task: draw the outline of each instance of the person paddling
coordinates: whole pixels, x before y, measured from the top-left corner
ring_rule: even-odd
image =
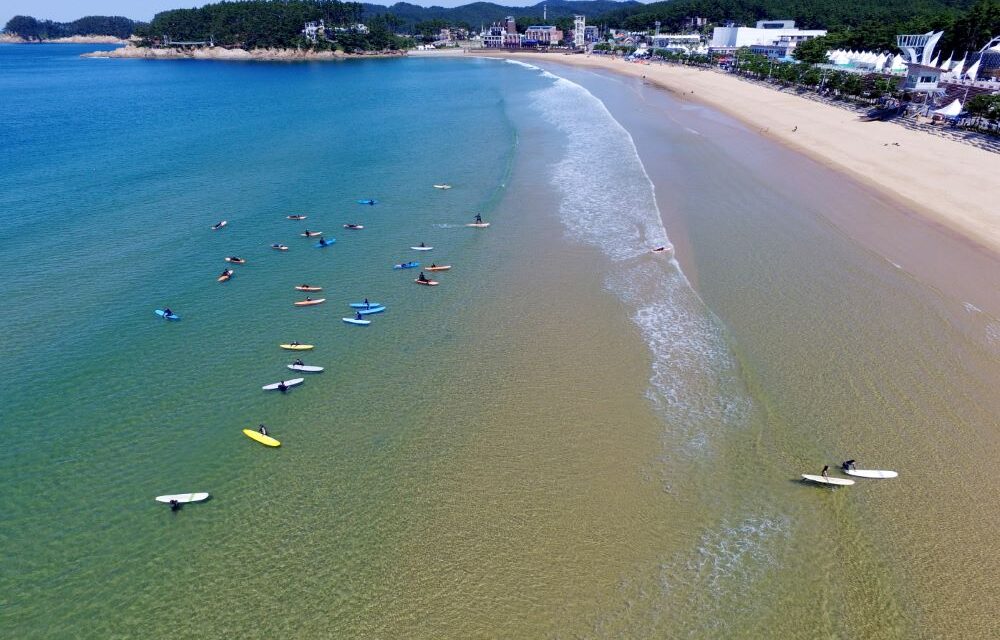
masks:
[[[264,424],[263,423],[259,425],[259,429],[258,430],[261,435],[267,436],[268,434],[267,430]]]
[[[842,470],[847,471],[855,469],[855,460],[851,459],[844,462],[841,466]]]
[[[293,365],[298,366],[304,366],[304,362],[300,359],[296,359],[293,363]]]
[[[283,393],[287,392],[288,386],[284,384],[284,381],[280,381],[276,389]],[[825,474],[825,469],[824,472]]]
[[[361,313],[357,311],[355,320],[363,320],[363,317]]]
[[[426,282],[428,280],[427,279],[424,273],[422,271],[419,273],[418,280],[422,282]]]
[[[167,317],[174,315],[172,311],[168,306],[164,310],[164,316]]]

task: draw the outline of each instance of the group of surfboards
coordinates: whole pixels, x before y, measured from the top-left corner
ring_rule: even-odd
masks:
[[[342,318],[344,322],[353,325],[366,326],[372,324],[367,316],[385,311],[386,307],[379,303],[371,303],[367,298],[362,302],[348,304],[356,315]],[[170,505],[172,510],[179,510],[183,504],[206,501],[210,496],[206,491],[158,496],[154,500]],[[262,424],[256,429],[242,429],[243,434],[261,444],[270,447],[278,447],[282,443],[267,433],[266,426]],[[275,390],[285,393],[288,389],[304,382],[305,378],[293,378],[262,386],[265,391]],[[298,372],[319,373],[323,371],[323,367],[306,365],[300,358],[287,367]],[[315,306],[325,302],[326,298],[313,298],[307,295],[305,299],[292,302],[295,307]],[[315,346],[292,341],[279,347],[289,350],[310,350]],[[179,316],[168,307],[163,310],[156,310],[156,314],[167,320],[180,320]],[[322,287],[305,284],[294,286],[297,291],[312,293],[322,291]],[[489,227],[489,223],[483,221],[481,216],[477,214],[473,222],[465,226],[482,229]],[[435,286],[440,283],[427,278],[422,271],[414,283]],[[217,279],[220,283],[229,281],[236,273],[228,267]],[[244,265],[247,261],[243,258],[234,255],[225,257],[226,262],[235,265]],[[451,265],[438,265],[434,263],[424,270],[435,272],[450,270]],[[422,242],[417,246],[412,246],[411,250],[425,252],[434,249]],[[321,231],[306,231],[302,236],[308,239],[323,236]],[[223,220],[210,227],[214,232],[227,226],[229,221]],[[355,223],[344,224],[345,229],[362,230],[365,226]],[[286,216],[288,220],[301,221],[306,219],[306,215],[295,214]],[[358,200],[358,204],[373,206],[378,203],[375,199]],[[275,250],[288,251],[288,245],[275,243],[270,246]],[[336,240],[325,241],[322,237],[317,247],[331,246]],[[417,261],[394,267],[413,268],[420,265]],[[450,186],[434,185],[438,189],[450,189]]]
[[[898,472],[888,470],[858,469],[855,464],[856,460],[848,460],[840,465],[839,470],[844,474],[855,477],[869,479],[884,479],[897,478]],[[849,486],[855,484],[854,480],[846,478],[832,477],[829,474],[829,465],[825,465],[819,475],[807,474],[801,474],[804,481],[833,486]]]

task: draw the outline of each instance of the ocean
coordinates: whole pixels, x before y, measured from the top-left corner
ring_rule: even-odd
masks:
[[[3,274],[3,334],[0,477],[7,489],[0,535],[6,553],[0,579],[0,633],[12,637],[748,637],[985,637],[997,629],[989,607],[997,565],[985,546],[997,514],[988,462],[997,450],[997,326],[868,251],[825,220],[826,206],[886,207],[822,168],[807,165],[721,116],[613,77],[485,59],[398,59],[299,64],[81,59],[91,45],[4,45],[0,47],[0,270]],[[849,457],[900,471],[900,479],[832,491],[801,485],[798,476]],[[282,396],[260,386],[297,376],[284,367],[297,356],[327,369]],[[407,260],[452,265],[437,287],[414,286],[415,271],[391,269]],[[367,327],[347,326],[348,303],[368,297],[389,307]],[[172,513],[154,495],[208,491],[213,498]],[[261,422],[283,446],[267,450],[239,433]],[[324,286],[322,306],[295,308],[300,283]],[[231,282],[216,283],[228,255],[245,257]],[[326,249],[298,235],[307,228],[337,240]],[[298,355],[277,347],[292,340],[317,346]],[[183,317],[167,323],[152,313],[166,305]],[[477,212],[492,224],[487,230],[465,227]]]

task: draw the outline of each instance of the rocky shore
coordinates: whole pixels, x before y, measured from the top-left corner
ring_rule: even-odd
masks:
[[[405,51],[362,54],[347,54],[337,51],[313,51],[298,49],[278,48],[266,48],[249,50],[238,48],[210,47],[184,48],[153,48],[128,45],[111,51],[99,51],[82,54],[82,57],[97,58],[173,59],[252,61],[311,61],[338,60],[361,57],[391,57],[407,55]]]
[[[0,43],[14,44],[35,43],[78,44],[125,44],[126,41],[113,36],[93,35],[83,35],[41,40],[30,40],[15,34],[0,34]]]

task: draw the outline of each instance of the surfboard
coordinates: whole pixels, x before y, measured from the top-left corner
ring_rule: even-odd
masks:
[[[415,268],[419,266],[420,262],[409,262],[407,263],[397,264],[392,268],[397,269],[406,269]]]
[[[429,286],[437,286],[439,283],[436,281],[430,280],[426,280],[422,281],[418,279],[415,279],[414,282],[418,284]]]
[[[363,308],[359,308],[356,312],[362,315],[367,315],[384,312],[387,308],[383,306],[374,306],[374,305],[367,309]]]
[[[377,204],[378,201],[376,200],[371,199],[367,200],[361,200],[360,198],[357,202],[358,204],[373,205]]]
[[[374,308],[374,307],[385,306],[380,303],[374,302],[365,303],[361,302],[359,303],[351,303],[348,305],[352,308],[360,309],[364,309],[369,307]]]
[[[226,257],[224,260],[229,263],[240,264],[245,264],[246,260],[244,259],[233,256],[234,257]]]
[[[172,312],[168,316],[163,309],[156,309],[154,312],[155,314],[168,320],[180,320],[180,316]]]
[[[890,470],[875,470],[853,469],[848,470],[842,470],[845,474],[857,477],[873,479],[888,479],[898,477],[898,473]]]
[[[307,292],[315,292],[322,291],[323,287],[313,286],[304,284],[302,285],[295,286],[295,289],[300,291]]]
[[[470,223],[466,224],[467,227],[480,228],[486,228],[490,226],[490,223],[486,222],[482,223]]]
[[[228,270],[222,275],[220,275],[217,279],[218,282],[225,282],[229,280],[232,276],[234,272],[232,270]]]
[[[318,232],[305,232],[301,234],[300,235],[300,236],[309,238],[310,237],[314,237],[322,235],[322,231]]]
[[[353,230],[360,230],[364,229],[364,225],[354,224],[345,224],[344,223],[343,228]]]
[[[840,486],[849,486],[854,484],[854,480],[831,477],[827,478],[820,475],[802,474],[802,478],[816,483]]]
[[[280,344],[279,346],[284,349],[289,350],[310,350],[314,348],[314,345],[306,344],[302,344],[294,345],[289,343],[287,344]]]
[[[311,300],[307,300],[297,301],[293,303],[296,306],[311,306],[320,304],[326,301],[325,297],[319,299]]]
[[[425,267],[425,271],[446,271],[451,269],[451,265],[442,265],[440,266],[435,266]]]
[[[346,317],[341,319],[346,323],[365,326],[371,324],[371,320],[359,320],[355,318],[348,318]]]
[[[272,244],[270,248],[281,251],[285,251],[289,250],[287,245],[276,244]]]
[[[276,447],[280,446],[280,442],[277,440],[269,436],[261,434],[259,431],[250,429],[243,429],[242,432],[248,437],[266,446],[272,447]]]
[[[212,230],[218,230],[224,227],[228,224],[228,220],[222,220],[211,227]]]
[[[432,186],[437,189],[445,190],[453,188],[450,186],[452,185],[444,184],[436,184]]]
[[[291,387],[296,386],[304,382],[304,378],[297,378],[294,379],[282,381],[286,387]],[[277,390],[280,383],[271,383],[273,384],[264,385],[261,390]]]
[[[318,373],[324,371],[324,368],[319,366],[301,365],[291,364],[286,366],[292,370],[304,372]]]
[[[334,239],[325,239],[316,243],[313,247],[319,248],[323,248],[328,247],[333,245],[337,241]]]
[[[424,247],[418,246],[413,246],[409,248],[413,249],[411,250],[424,251],[429,251],[433,249],[433,247],[429,247],[423,246]]]
[[[303,220],[307,218],[307,216],[305,215],[289,215],[288,214],[287,219],[292,220]]]
[[[200,492],[198,493],[188,493],[157,496],[155,500],[162,503],[169,503],[174,500],[175,500],[179,503],[201,502],[209,498],[209,493],[205,492]]]

